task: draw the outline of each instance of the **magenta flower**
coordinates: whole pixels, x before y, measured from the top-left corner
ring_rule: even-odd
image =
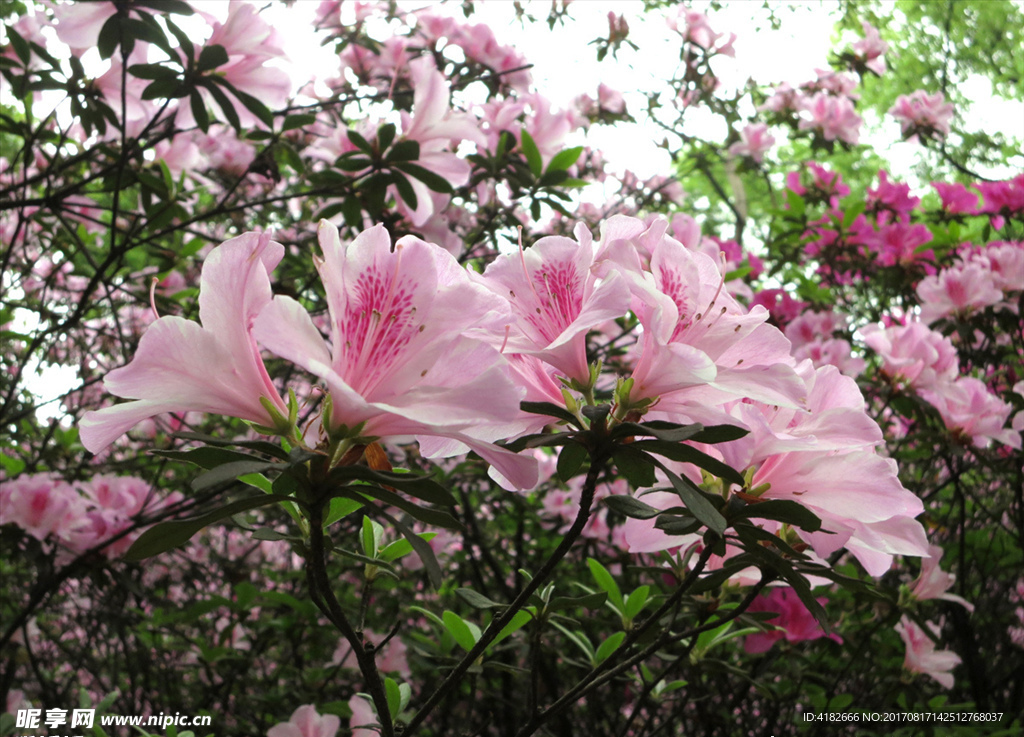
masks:
[[[938,637],[938,627],[928,622],[931,635],[905,614],[895,628],[903,640],[906,649],[904,668],[911,673],[919,673],[927,675],[935,680],[946,689],[951,689],[955,683],[951,671],[961,663],[961,658],[953,652],[945,650],[937,651],[933,637]]]
[[[340,727],[340,718],[334,715],[320,715],[314,705],[305,705],[297,708],[288,721],[276,725],[267,732],[267,737],[335,737]]]
[[[536,485],[536,460],[500,449],[488,441],[507,436],[508,423],[519,416],[520,391],[510,380],[505,362],[497,350],[471,336],[473,329],[507,323],[507,303],[472,281],[446,250],[410,236],[398,240],[392,253],[389,233],[380,224],[363,232],[350,244],[342,245],[336,227],[321,220],[318,238],[324,255],[315,262],[325,286],[330,317],[330,349],[305,310],[294,298],[276,296],[256,320],[254,333],[269,350],[320,377],[330,389],[330,415],[323,419],[329,432],[344,428],[363,437],[418,436],[424,456],[448,456],[471,448],[492,464],[492,474],[519,489]]]
[[[962,184],[934,182],[932,184],[941,198],[943,210],[950,214],[976,214],[978,210],[978,196],[969,190]]]
[[[130,364],[107,374],[103,383],[109,393],[134,401],[86,413],[79,425],[82,444],[94,454],[141,421],[161,413],[194,411],[233,416],[273,428],[279,421],[263,403],[271,405],[281,415],[288,416],[287,406],[268,376],[250,329],[257,316],[272,298],[269,274],[283,257],[284,248],[264,233],[247,233],[219,245],[204,262],[200,281],[199,312],[202,325],[176,316],[163,316],[148,327]]]
[[[767,652],[777,640],[785,639],[788,643],[815,640],[826,636],[821,626],[793,590],[787,587],[771,588],[768,594],[757,597],[748,609],[747,613],[764,612],[776,612],[775,616],[766,621],[778,629],[747,636],[744,641],[744,648],[748,654],[757,654]],[[834,633],[828,637],[837,642],[842,643],[842,639]],[[827,603],[826,597],[820,597],[816,600],[823,606]]]

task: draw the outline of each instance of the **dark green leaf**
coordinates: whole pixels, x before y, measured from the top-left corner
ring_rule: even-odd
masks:
[[[726,520],[712,504],[700,489],[689,480],[670,471],[663,465],[659,464],[668,477],[676,493],[694,516],[710,529],[720,535],[724,534],[727,524]]]
[[[634,488],[638,489],[652,486],[656,483],[654,462],[652,458],[637,450],[634,445],[619,447],[614,453],[613,460],[617,469],[630,483]]]
[[[578,472],[583,463],[589,456],[587,449],[578,443],[568,442],[562,449],[557,460],[556,471],[558,478],[564,482],[568,481],[571,478]]]
[[[248,454],[223,448],[211,447],[202,447],[183,451],[165,451],[159,450],[151,451],[151,455],[190,463],[205,469],[211,469],[230,462],[250,462],[265,463],[265,461]]]
[[[704,429],[701,424],[681,425],[674,423],[659,421],[654,421],[640,424],[628,422],[617,424],[610,434],[613,439],[650,436],[662,440],[672,442],[679,442],[690,439]]]
[[[113,54],[120,42],[121,34],[121,16],[116,13],[106,20],[98,35],[97,44],[97,48],[102,59],[109,59]]]
[[[690,438],[696,442],[708,444],[715,444],[735,440],[743,437],[749,434],[749,430],[731,425],[719,425],[706,427],[701,431]]]
[[[191,485],[194,491],[199,492],[230,481],[251,473],[260,473],[281,466],[277,463],[255,460],[247,460],[243,461],[235,461],[219,465],[203,474],[192,480]]]
[[[378,149],[381,151],[385,151],[391,144],[394,140],[396,133],[396,126],[392,123],[388,123],[379,127],[377,134]]]
[[[579,420],[565,408],[555,404],[547,402],[530,402],[524,401],[519,404],[522,411],[530,413],[544,415],[558,418],[578,427],[579,425]]]
[[[580,608],[593,609],[601,607],[608,598],[608,594],[603,591],[578,597],[555,597],[550,600],[545,608],[549,611],[571,610]]]
[[[535,179],[540,179],[543,169],[543,164],[540,152],[534,140],[527,130],[524,127],[521,131],[521,147],[529,168]]]
[[[720,478],[742,486],[745,482],[742,475],[723,462],[711,456],[688,445],[658,440],[641,440],[633,444],[636,448],[668,458],[676,461],[690,463],[699,467]]]
[[[418,159],[420,155],[420,146],[418,142],[413,140],[402,140],[397,143],[390,149],[385,157],[385,162],[403,162],[414,161]]]
[[[422,500],[442,506],[455,506],[456,500],[451,492],[432,478],[412,473],[400,473],[374,470],[366,466],[355,465],[351,466],[340,466],[333,469],[328,477],[331,482],[342,482],[354,480],[371,481],[384,486],[394,487]]]
[[[443,177],[417,164],[410,162],[397,162],[396,167],[406,173],[422,182],[431,190],[439,193],[450,194],[453,190],[450,183]]]
[[[27,41],[10,26],[5,24],[5,29],[17,56],[24,66],[28,66],[31,56],[31,49]]]
[[[229,57],[223,46],[214,44],[203,48],[199,57],[196,68],[198,72],[205,72],[229,63]]]
[[[165,22],[168,28],[177,40],[184,54],[186,60],[190,63],[195,57],[195,51],[194,46],[189,36],[168,18],[166,18]]]
[[[158,12],[166,14],[176,14],[188,16],[192,15],[194,12],[193,8],[183,0],[134,0],[135,5],[152,8]]]
[[[312,125],[316,123],[316,116],[311,114],[299,114],[289,116],[285,118],[282,124],[282,132],[287,132],[293,130],[300,129]]]
[[[794,525],[808,532],[814,532],[821,529],[821,520],[810,510],[797,502],[790,500],[779,500],[775,499],[756,503],[750,503],[734,517],[740,519],[745,518],[768,519]]]
[[[134,76],[143,79],[153,80],[163,78],[178,78],[180,72],[170,67],[159,64],[136,64],[128,67],[128,72]]]
[[[626,495],[614,495],[603,498],[602,502],[615,512],[624,516],[631,518],[644,520],[653,518],[658,516],[662,511],[651,506],[634,497]]]
[[[366,485],[345,487],[334,492],[334,494],[359,501],[364,503],[369,499],[375,499],[401,509],[414,518],[434,526],[452,530],[463,531],[463,526],[451,515],[442,511],[417,505],[402,496],[384,488]]]
[[[374,511],[389,521],[409,542],[421,560],[431,582],[435,589],[440,589],[443,582],[442,573],[438,561],[428,541],[416,534],[406,525],[380,509]]]
[[[404,175],[396,171],[392,172],[393,181],[401,199],[410,210],[415,210],[418,206],[418,198],[413,188]]]
[[[236,501],[228,504],[199,517],[189,519],[164,522],[157,524],[143,532],[124,555],[125,559],[131,561],[139,561],[185,544],[198,532],[209,525],[242,512],[282,501],[291,501],[289,498],[272,495],[262,495]]]
[[[354,129],[349,128],[347,132],[347,136],[351,143],[364,152],[369,155],[372,155],[373,149],[370,143],[360,134]]]
[[[192,90],[190,97],[190,105],[193,116],[198,126],[204,133],[208,132],[210,123],[209,116],[203,99],[197,90]]]
[[[177,432],[171,437],[194,441],[217,447],[241,447],[285,460],[289,460],[289,453],[276,444],[260,440],[243,440],[225,439],[199,433],[187,432]]]
[[[181,87],[180,81],[177,78],[163,77],[153,81],[145,88],[141,94],[141,99],[148,100],[180,97]]]
[[[241,125],[239,117],[235,109],[234,104],[220,88],[213,81],[214,77],[201,79],[199,83],[209,90],[228,122],[236,131],[240,129]]]

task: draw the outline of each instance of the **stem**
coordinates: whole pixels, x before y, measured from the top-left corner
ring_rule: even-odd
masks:
[[[403,733],[405,737],[412,734],[448,694],[461,682],[462,678],[495,638],[511,621],[516,613],[521,610],[536,591],[551,575],[557,565],[564,557],[581,534],[589,519],[597,482],[610,456],[608,452],[603,450],[592,451],[592,461],[581,493],[580,506],[575,520],[555,550],[500,617],[495,617],[474,646],[453,669],[409,723]]]
[[[307,576],[313,601],[350,644],[378,714],[382,737],[394,737],[394,727],[388,704],[385,690],[375,663],[374,651],[366,649],[359,635],[348,620],[332,590],[326,567],[326,553],[323,530],[323,504],[314,504],[310,516],[310,552],[307,558]]]

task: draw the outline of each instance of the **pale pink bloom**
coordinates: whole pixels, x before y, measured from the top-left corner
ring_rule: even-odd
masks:
[[[818,341],[832,338],[835,332],[846,328],[847,322],[847,316],[831,311],[807,311],[791,320],[785,327],[785,334],[795,348]]]
[[[939,274],[926,276],[917,286],[917,294],[921,302],[921,321],[926,324],[931,324],[940,319],[951,316],[963,316],[991,305],[999,304],[1003,298],[1002,292],[995,284],[992,272],[986,265],[978,262],[970,262],[956,265],[943,270]]]
[[[894,627],[903,640],[906,650],[904,668],[910,672],[928,675],[945,688],[950,690],[954,684],[954,678],[951,672],[961,662],[961,658],[953,652],[945,650],[939,651],[935,649],[936,645],[931,636],[907,615],[903,615],[900,622]],[[928,627],[937,638],[938,627],[929,622]]]
[[[931,184],[940,195],[943,210],[950,214],[976,214],[978,210],[978,195],[968,190],[963,184],[934,182]]]
[[[626,113],[626,105],[621,92],[613,89],[601,82],[598,87],[598,104],[600,109],[616,115],[620,115]]]
[[[741,132],[741,141],[732,144],[728,152],[734,156],[748,156],[759,163],[763,160],[763,155],[775,144],[775,138],[767,133],[768,127],[764,122],[746,125]]]
[[[735,33],[730,34],[730,38],[724,43],[717,42],[725,34],[716,32],[710,27],[709,20],[705,14],[682,5],[675,16],[670,16],[666,19],[667,25],[681,35],[684,40],[692,43],[710,53],[719,53],[729,56],[734,56],[735,52],[732,45],[736,38]]]
[[[824,91],[838,97],[845,97],[855,99],[859,97],[854,92],[858,85],[858,80],[849,75],[829,69],[815,69],[816,79],[800,86],[807,91]]]
[[[945,137],[949,132],[954,109],[952,103],[946,103],[941,91],[929,96],[924,90],[917,90],[909,95],[900,95],[893,106],[888,112],[900,121],[903,135],[907,138],[918,133]]]
[[[59,536],[72,526],[84,510],[79,494],[71,485],[49,474],[35,474],[16,477],[11,480],[5,480],[0,488],[0,524],[13,523],[41,542],[51,534]]]
[[[509,422],[519,415],[519,391],[511,382],[503,357],[493,348],[466,334],[476,327],[493,328],[494,323],[507,319],[507,303],[482,287],[473,284],[462,267],[442,248],[408,235],[398,241],[392,253],[390,236],[380,224],[363,232],[350,244],[342,245],[336,227],[322,220],[318,230],[323,257],[315,260],[326,290],[331,322],[329,349],[307,312],[294,298],[276,296],[255,321],[255,335],[268,349],[323,379],[331,393],[331,415],[324,420],[332,429],[361,427],[359,435],[380,437],[417,436],[424,456],[448,456],[471,448],[492,464],[492,474],[520,489],[536,484],[536,461],[498,448],[489,442],[505,435]]]
[[[877,325],[867,326],[861,330],[866,345],[877,353],[883,362],[882,371],[891,378],[905,383],[914,388],[930,388],[941,382],[951,382],[958,376],[959,368],[957,352],[949,338],[919,322],[911,322],[906,325],[894,325],[883,330]]]
[[[793,590],[788,587],[776,587],[770,589],[768,593],[757,597],[746,611],[750,613],[763,612],[776,612],[776,616],[765,621],[778,629],[747,636],[744,641],[744,648],[747,653],[756,654],[767,652],[777,640],[784,639],[788,642],[798,642],[815,640],[826,636],[822,627]],[[836,642],[843,643],[838,634],[833,633],[827,636]],[[827,603],[826,597],[818,597],[817,602],[823,606]]]
[[[104,2],[64,3],[53,5],[54,18],[57,22],[56,32],[59,39],[70,47],[73,52],[81,54],[97,45],[99,33],[105,22],[118,11],[115,2],[105,1]]]
[[[929,557],[922,558],[919,577],[911,585],[911,596],[918,600],[940,599],[961,604],[970,612],[974,612],[975,606],[956,594],[947,593],[956,581],[955,576],[942,570],[939,565],[944,550],[939,546],[929,545]]]
[[[591,268],[594,262],[594,248],[591,233],[581,224],[575,229],[576,240],[558,236],[543,237],[527,249],[498,257],[488,267],[478,282],[510,302],[513,318],[506,345],[508,352],[535,356],[554,367],[565,377],[588,384],[589,370],[586,353],[586,334],[598,323],[623,316],[629,309],[630,298],[628,288],[620,275],[613,273],[603,280],[596,277]]]
[[[773,90],[772,95],[757,110],[762,111],[768,111],[778,113],[783,113],[789,111],[797,112],[805,108],[808,97],[803,91],[794,88],[787,83],[783,82]]]
[[[846,97],[837,97],[824,92],[819,92],[804,103],[803,111],[810,115],[801,118],[799,125],[800,130],[812,129],[819,130],[824,138],[828,141],[840,140],[850,144],[856,144],[859,139],[859,133],[863,120],[857,113],[850,99]]]
[[[930,404],[937,408],[948,429],[964,436],[976,447],[985,448],[994,440],[1018,450],[1022,447],[1021,434],[1010,428],[1003,428],[1012,410],[1012,406],[993,394],[983,382],[973,377],[961,376],[951,383],[938,384],[930,390],[920,392]]]
[[[348,724],[351,731],[351,737],[379,737],[379,731],[377,715],[370,701],[358,695],[353,695],[347,704],[353,713]],[[283,735],[268,735],[268,737],[291,737]]]
[[[1024,291],[1024,241],[1000,242],[996,241],[989,244],[979,255],[978,259],[987,263],[990,268],[994,285],[1005,293]]]
[[[554,108],[549,100],[536,92],[523,98],[528,104],[528,114],[525,121],[525,126],[540,152],[543,165],[547,166],[551,159],[564,148],[566,140],[571,132],[586,122],[571,109],[559,110]]]
[[[824,340],[818,339],[794,349],[793,356],[799,361],[807,359],[811,361],[815,367],[830,365],[839,369],[843,374],[854,377],[859,375],[864,369],[866,365],[865,360],[852,355],[852,348],[849,342],[842,338],[832,338]]]
[[[175,316],[164,316],[152,324],[142,338],[131,364],[108,373],[104,381],[106,389],[116,396],[137,400],[86,413],[79,425],[83,445],[92,452],[98,452],[142,420],[166,412],[197,411],[238,417],[267,426],[275,426],[275,419],[261,403],[262,398],[286,416],[288,409],[268,376],[251,332],[253,322],[272,297],[269,274],[283,257],[284,247],[265,234],[245,233],[215,248],[202,267],[199,300],[201,325]]]
[[[386,645],[380,647],[386,636],[364,629],[363,637],[376,647],[374,653],[378,670],[383,673],[397,673],[405,677],[409,676],[411,672],[407,658],[407,648],[400,638],[396,637],[391,638]],[[347,641],[342,641],[336,649],[329,665],[333,666],[340,665],[345,668],[358,669],[358,664],[351,646]]]
[[[289,721],[277,724],[267,732],[267,737],[335,737],[340,727],[340,718],[334,715],[320,715],[314,705],[305,705],[297,708],[293,713]]]
[[[884,57],[889,48],[889,44],[881,39],[878,30],[866,21],[862,21],[862,26],[865,36],[853,44],[852,48],[857,57],[863,62],[868,69],[880,76],[886,73],[886,63]]]

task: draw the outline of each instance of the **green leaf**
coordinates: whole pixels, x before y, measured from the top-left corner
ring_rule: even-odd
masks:
[[[432,478],[412,473],[403,473],[374,470],[366,466],[355,465],[335,467],[329,474],[328,480],[336,483],[357,480],[370,481],[383,486],[395,488],[424,501],[441,506],[456,506],[456,500],[451,492]]]
[[[396,162],[394,166],[407,174],[422,182],[430,189],[435,192],[446,194],[451,194],[453,191],[451,184],[443,177],[417,164],[410,162]]]
[[[191,485],[194,491],[200,492],[221,484],[235,480],[240,476],[255,473],[259,473],[282,466],[279,463],[255,460],[246,460],[244,461],[235,461],[219,465],[192,480]]]
[[[576,417],[565,408],[550,402],[534,402],[524,401],[519,403],[521,410],[528,413],[552,416],[578,427],[579,421]]]
[[[709,426],[692,436],[693,441],[708,444],[715,444],[739,439],[749,434],[749,430],[731,425],[719,425],[715,426]]]
[[[413,188],[404,175],[396,171],[392,171],[392,180],[395,185],[401,200],[407,205],[410,210],[415,210],[418,206],[418,198]]]
[[[109,59],[113,54],[120,42],[121,32],[121,16],[118,14],[114,14],[106,20],[99,32],[97,42],[97,48],[102,59]]]
[[[286,132],[303,128],[312,125],[316,123],[316,116],[312,114],[298,114],[285,117],[282,126],[282,132]]]
[[[542,176],[543,166],[541,155],[534,139],[524,127],[521,131],[521,147],[529,168],[535,179],[539,179]]]
[[[24,66],[28,66],[31,58],[31,49],[27,41],[11,27],[5,24],[5,30],[18,58]]]
[[[569,442],[563,446],[558,458],[556,468],[556,473],[559,479],[566,482],[578,472],[584,461],[588,458],[589,454],[586,448],[577,443]]]
[[[234,105],[220,87],[211,80],[216,78],[205,78],[199,81],[212,95],[228,122],[236,131],[241,129],[240,119],[235,109]]]
[[[582,608],[593,609],[601,607],[608,599],[608,594],[604,591],[577,597],[553,597],[548,603],[545,608],[549,612]]]
[[[487,651],[493,650],[497,645],[530,622],[533,617],[531,613],[527,611],[522,610],[515,613],[507,625],[497,634],[492,642],[487,647]]]
[[[408,540],[403,538],[392,542],[379,551],[377,556],[379,560],[390,562],[397,560],[407,555],[413,551],[412,543]],[[422,533],[417,536],[429,543],[437,535],[431,531],[430,533]]]
[[[394,144],[385,156],[385,161],[390,163],[414,161],[420,158],[420,145],[417,141],[405,139]]]
[[[474,609],[491,609],[502,608],[506,605],[494,601],[474,590],[467,588],[458,588],[455,593]]]
[[[355,129],[349,128],[346,133],[351,143],[364,152],[369,155],[372,155],[373,149],[370,143],[360,134]]]
[[[262,440],[247,440],[225,439],[199,433],[187,432],[177,432],[171,436],[175,438],[200,442],[205,445],[219,447],[239,447],[248,449],[285,460],[292,460],[292,462],[303,462],[313,455],[309,454],[302,458],[290,456],[289,452],[277,444]],[[159,455],[169,452],[161,451],[154,454]],[[198,246],[202,243],[197,241]]]
[[[393,679],[386,677],[384,681],[387,703],[390,714],[393,720],[400,712],[402,699],[400,690],[398,685]]]
[[[624,476],[635,489],[654,486],[656,482],[654,459],[636,449],[636,444],[618,447],[612,457],[618,471]]]
[[[814,532],[820,530],[822,525],[820,518],[807,508],[797,502],[790,500],[771,499],[756,503],[749,504],[733,517],[737,519],[744,519],[748,518],[761,519],[768,519],[794,525],[808,532]]]
[[[331,499],[327,514],[324,519],[324,528],[328,526],[359,509],[363,507],[363,503],[356,500],[342,497],[336,497]]]
[[[670,471],[663,465],[659,464],[668,477],[675,491],[691,513],[701,522],[719,535],[723,535],[727,526],[726,520],[705,496],[703,492],[688,479],[680,476]]]
[[[585,148],[582,146],[579,146],[564,150],[555,155],[549,163],[546,172],[563,171],[574,165]]]
[[[675,461],[690,463],[711,473],[718,477],[736,484],[743,486],[745,482],[744,477],[740,473],[721,461],[688,445],[657,440],[642,440],[632,444],[634,448],[659,455]]]
[[[654,518],[661,514],[662,510],[657,509],[632,496],[626,495],[613,495],[603,498],[602,502],[615,512],[629,518],[645,520]]]
[[[168,18],[165,18],[165,22],[168,28],[177,40],[183,52],[186,59],[190,61],[195,58],[195,51],[194,46],[189,36]]]
[[[197,63],[196,70],[201,73],[211,70],[226,64],[229,62],[229,57],[223,46],[213,44],[202,49]]]
[[[374,522],[370,517],[364,515],[362,524],[361,537],[364,555],[371,559],[376,558],[383,535],[384,531],[382,526],[378,523]]]
[[[262,495],[240,500],[230,503],[199,517],[189,519],[164,522],[155,525],[144,531],[124,555],[125,560],[137,562],[164,552],[173,548],[185,545],[197,532],[210,525],[239,513],[278,502],[285,501],[293,501],[288,497],[273,495]]]
[[[619,586],[605,567],[599,562],[592,558],[587,558],[587,564],[595,581],[601,589],[607,593],[612,604],[620,613],[624,610],[624,601]]]
[[[473,648],[479,638],[479,630],[475,635],[469,624],[455,613],[449,610],[445,610],[443,614],[442,619],[445,627],[459,645],[468,652]]]
[[[632,620],[645,608],[649,600],[650,586],[644,585],[634,590],[625,601],[624,612],[625,617]]]
[[[594,664],[597,665],[603,662],[615,652],[624,640],[626,636],[626,632],[616,632],[608,638],[598,647],[594,657]]]
[[[161,77],[150,83],[141,93],[141,98],[145,100],[162,99],[173,99],[183,96],[182,91],[182,86],[178,77]]]
[[[674,423],[662,421],[653,421],[641,424],[629,422],[621,423],[615,426],[611,433],[613,439],[650,436],[664,441],[679,442],[690,439],[704,430],[704,427],[700,424],[681,425]]]
[[[392,123],[386,123],[378,128],[377,137],[378,147],[380,151],[385,151],[391,144],[394,140],[396,133],[396,126]]]
[[[443,582],[442,572],[433,550],[427,541],[431,538],[426,538],[415,533],[407,526],[382,510],[375,511],[389,521],[409,542],[420,558],[431,582],[435,589],[440,589]]]
[[[192,113],[198,126],[204,133],[208,132],[210,124],[209,116],[204,102],[201,96],[197,90],[193,90],[190,95],[190,104]]]

